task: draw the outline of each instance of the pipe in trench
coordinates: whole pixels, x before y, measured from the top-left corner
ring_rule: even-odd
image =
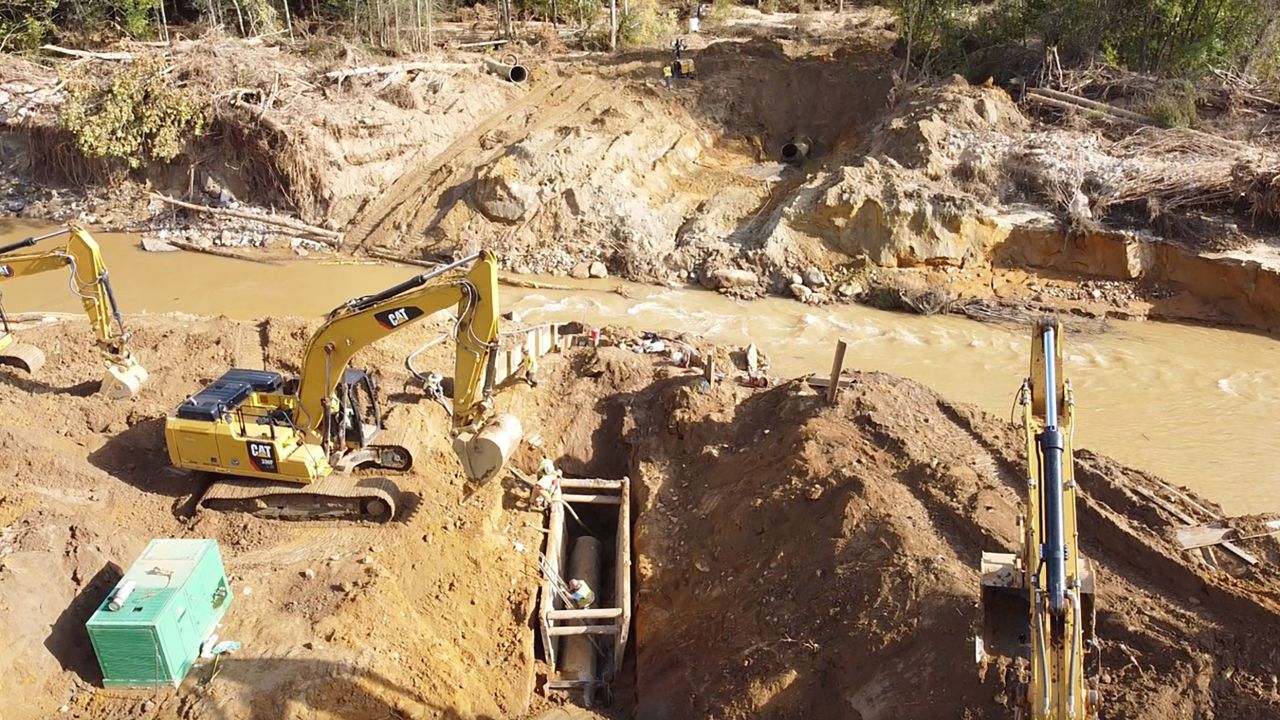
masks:
[[[486,58],[482,60],[487,71],[491,72],[513,83],[524,83],[528,78],[528,71],[526,67],[518,63],[507,63]]]
[[[781,156],[783,161],[789,163],[798,163],[803,161],[809,154],[811,147],[811,143],[808,137],[797,137],[786,143],[782,147]]]
[[[563,659],[562,675],[565,679],[595,682],[598,678],[598,655],[591,635],[578,635],[563,637],[561,651]],[[597,538],[584,535],[575,540],[570,554],[568,572],[564,580],[577,579],[584,580],[596,593],[597,603],[602,596],[601,580],[602,568],[602,544]],[[593,693],[588,688],[586,699],[590,706]]]

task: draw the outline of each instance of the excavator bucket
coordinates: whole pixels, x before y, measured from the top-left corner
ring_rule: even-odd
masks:
[[[12,342],[0,350],[0,364],[17,368],[27,373],[36,373],[44,366],[46,359],[44,354],[38,347],[18,342]]]
[[[458,432],[454,439],[454,450],[460,460],[468,480],[473,483],[485,484],[498,475],[509,460],[523,437],[523,429],[518,418],[513,415],[504,413],[496,415],[477,430],[465,428]]]
[[[1030,600],[1014,553],[983,552],[981,562],[981,597],[982,619],[981,635],[978,640],[978,659],[993,657],[1027,657],[1030,650]],[[1081,592],[1082,634],[1087,646],[1093,637],[1096,619],[1095,600],[1095,577],[1092,560],[1086,557],[1081,557]]]
[[[978,659],[995,656],[1011,658],[1026,654],[1029,641],[1030,610],[1028,592],[1024,586],[1022,572],[1017,566],[1015,553],[983,552],[981,560],[981,600],[982,620],[981,635],[978,639]]]
[[[122,400],[134,397],[142,385],[148,380],[149,375],[145,368],[135,363],[129,364],[110,364],[100,386],[100,392],[110,400]]]

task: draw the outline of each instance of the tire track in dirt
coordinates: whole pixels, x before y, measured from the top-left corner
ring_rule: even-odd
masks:
[[[552,105],[544,111],[527,119],[524,127],[515,135],[506,137],[503,143],[494,149],[482,154],[476,152],[474,162],[463,164],[450,163],[448,167],[449,173],[441,180],[422,187],[419,194],[420,199],[412,216],[402,230],[407,234],[421,234],[439,222],[453,205],[471,186],[477,169],[487,166],[509,151],[511,147],[535,133],[555,124],[562,123],[581,110],[604,90],[604,84],[600,79],[573,78],[563,86],[568,96],[563,100]],[[451,196],[449,202],[433,201],[447,193]],[[530,216],[517,230],[522,229],[534,216]],[[430,219],[423,219],[429,210],[433,210]]]
[[[603,89],[603,81],[585,76],[576,76],[549,83],[535,89],[491,116],[468,133],[457,139],[443,151],[419,163],[395,181],[389,189],[363,211],[352,224],[345,236],[356,239],[356,249],[392,244],[396,236],[413,232],[422,223],[420,218],[440,193],[440,189],[455,186],[454,180],[497,157],[511,145],[522,140],[531,133],[578,110]],[[521,115],[530,108],[534,109],[531,122],[507,138],[499,148],[483,154],[482,138],[498,128],[518,122]],[[554,100],[546,111],[540,108],[549,100]],[[474,159],[456,162],[469,156]]]

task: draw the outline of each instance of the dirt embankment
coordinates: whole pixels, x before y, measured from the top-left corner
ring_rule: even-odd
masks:
[[[796,383],[760,393],[722,385],[707,393],[683,380],[661,382],[640,402],[631,402],[627,428],[640,495],[636,529],[638,718],[666,717],[999,718],[1010,716],[1000,667],[973,664],[981,551],[1014,549],[1023,461],[1021,437],[1013,427],[965,406],[950,404],[920,385],[879,374],[856,373],[836,408]],[[1277,622],[1280,618],[1280,545],[1271,539],[1249,547],[1267,560],[1252,571],[1230,563],[1219,571],[1178,550],[1170,529],[1179,522],[1135,492],[1138,487],[1172,497],[1163,482],[1084,451],[1077,458],[1082,487],[1082,550],[1098,562],[1101,687],[1109,718],[1203,717],[1268,718],[1280,710],[1274,670]]]
[[[0,372],[0,468],[8,479],[0,491],[0,632],[9,641],[0,663],[0,696],[25,700],[14,717],[105,718],[487,718],[538,717],[553,704],[533,692],[540,671],[532,626],[541,518],[524,508],[522,487],[505,479],[467,497],[448,445],[445,413],[406,385],[403,356],[445,328],[429,325],[365,351],[358,364],[377,369],[391,406],[389,424],[414,444],[415,469],[399,480],[409,510],[388,526],[274,522],[193,510],[201,482],[167,466],[161,419],[186,394],[231,366],[293,368],[311,324],[291,319],[244,323],[212,318],[157,316],[132,319],[135,351],[153,376],[137,400],[114,405],[88,395],[97,371],[86,326],[69,322],[23,329],[24,340],[44,346],[50,360],[37,380]],[[912,718],[1006,717],[1002,668],[972,666],[980,551],[1013,547],[1022,444],[1012,427],[909,382],[878,374],[857,374],[834,408],[797,383],[756,391],[725,382],[706,389],[698,375],[649,356],[609,347],[548,357],[537,389],[520,385],[499,395],[497,409],[514,412],[568,474],[635,479],[636,623],[631,664],[623,669],[614,714],[641,717],[891,717],[910,707]],[[1274,540],[1242,541],[1263,563],[1248,570],[1221,556],[1217,571],[1179,550],[1171,538],[1172,519],[1137,493],[1150,490],[1199,520],[1212,505],[1194,506],[1151,477],[1081,452],[1083,548],[1098,562],[1102,691],[1115,716],[1267,718],[1280,708],[1274,673],[1280,602],[1280,545]],[[205,665],[178,691],[103,691],[82,622],[147,540],[156,536],[211,537],[220,541],[238,597],[218,634],[245,644],[213,677]],[[422,364],[448,372],[448,348],[437,346]],[[530,471],[540,453],[528,449],[516,461]]]
[[[1239,145],[1211,150],[1200,136],[1148,129],[1134,136],[1034,123],[1001,87],[971,86],[958,77],[908,86],[894,72],[892,23],[881,9],[860,9],[842,16],[830,13],[767,17],[748,10],[690,39],[700,77],[664,88],[657,69],[670,58],[662,49],[568,58],[528,46],[520,51],[533,76],[520,87],[481,71],[481,55],[457,51],[392,64],[396,69],[337,78],[327,74],[383,63],[348,49],[339,57],[305,57],[288,46],[215,38],[181,41],[163,50],[176,78],[210,108],[211,128],[177,163],[148,170],[152,185],[201,203],[275,204],[344,235],[338,252],[433,258],[492,248],[517,272],[582,275],[607,273],[655,283],[697,283],[745,298],[773,292],[816,304],[854,300],[885,306],[885,298],[935,296],[926,306],[1000,308],[1024,315],[1051,309],[1089,315],[1207,320],[1272,330],[1280,325],[1280,260],[1251,223],[1178,212],[1135,222],[1134,207],[1165,207],[1133,189],[1148,186],[1157,196],[1179,181],[1179,170],[1211,155],[1213,167],[1230,169]],[[0,164],[10,167],[0,188],[0,209],[35,217],[71,218],[209,245],[264,247],[269,252],[305,254],[323,249],[283,230],[236,219],[199,217],[147,199],[140,186],[86,193],[32,192],[24,166],[79,181],[96,177],[54,121],[62,93],[56,69],[6,56],[0,65]],[[792,166],[779,161],[784,142],[807,142],[808,159]],[[109,73],[110,63],[82,64],[90,72]],[[1116,254],[1136,259],[1116,266]]]

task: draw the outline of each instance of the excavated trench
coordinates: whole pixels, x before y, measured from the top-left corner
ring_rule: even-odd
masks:
[[[554,379],[567,399],[593,398],[592,409],[553,429],[564,469],[591,476],[624,470],[633,482],[635,619],[632,650],[617,680],[613,714],[641,718],[892,718],[909,708],[911,718],[1007,718],[1013,713],[1009,665],[974,663],[973,637],[980,624],[978,557],[983,550],[1012,551],[1017,542],[1024,445],[1014,427],[972,408],[948,402],[922,386],[878,373],[857,373],[835,407],[799,382],[757,392],[725,382],[709,388],[696,375],[682,375],[626,350],[579,350]],[[1203,499],[1173,494],[1165,482],[1086,451],[1076,457],[1082,485],[1082,548],[1100,565],[1099,628],[1102,692],[1109,714],[1142,720],[1212,714],[1262,720],[1280,708],[1280,696],[1271,678],[1273,633],[1254,634],[1280,620],[1280,577],[1271,563],[1280,559],[1280,543],[1268,538],[1248,547],[1269,561],[1252,568],[1221,554],[1218,569],[1181,550],[1168,538],[1179,517],[1151,504],[1143,493],[1157,493],[1177,512],[1197,514]]]

